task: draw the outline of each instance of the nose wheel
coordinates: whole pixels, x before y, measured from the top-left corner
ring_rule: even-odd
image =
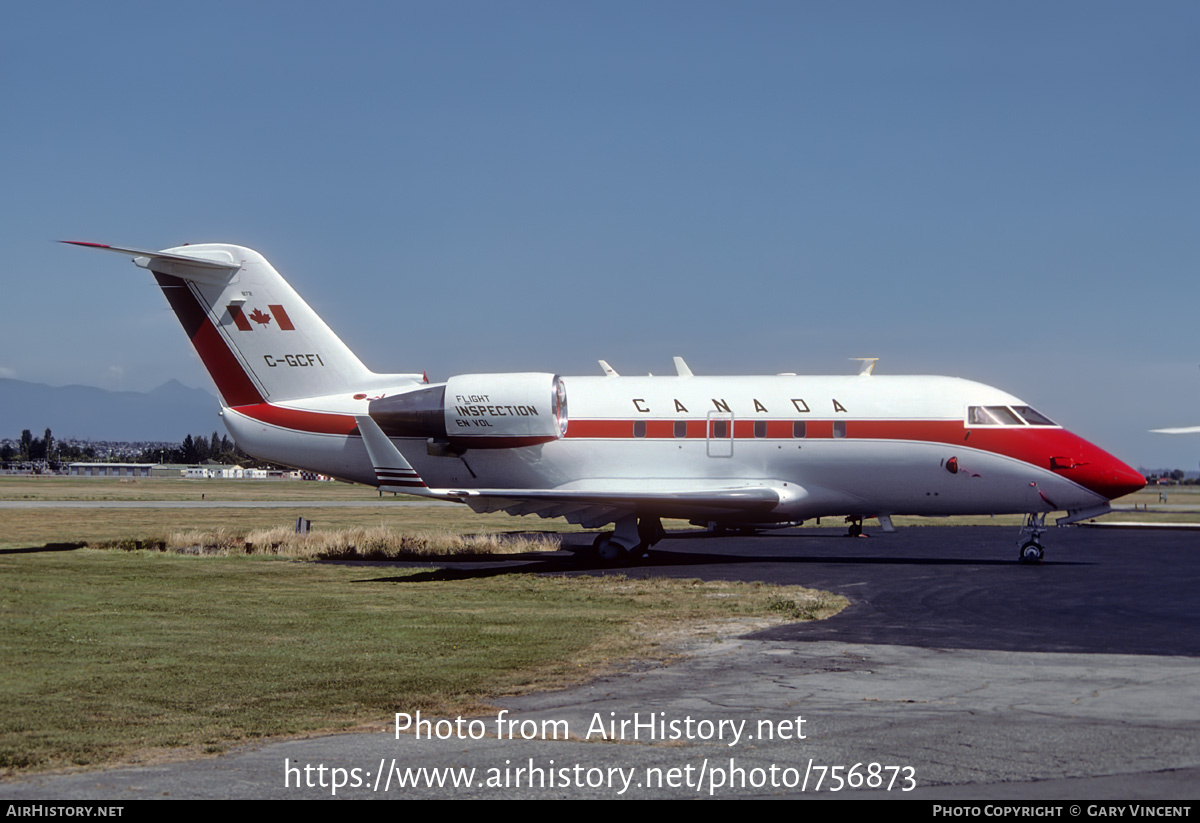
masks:
[[[1041,536],[1047,529],[1045,522],[1045,513],[1032,513],[1027,515],[1019,540],[1019,562],[1026,564],[1039,564],[1044,560],[1045,549],[1041,542]]]
[[[1021,546],[1019,558],[1020,562],[1026,564],[1038,564],[1042,562],[1044,555],[1044,547],[1039,543],[1032,540],[1026,542]]]

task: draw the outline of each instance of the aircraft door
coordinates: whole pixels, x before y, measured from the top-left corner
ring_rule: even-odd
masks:
[[[721,411],[709,411],[707,417],[707,429],[706,433],[707,453],[709,457],[720,458],[732,457],[734,440],[733,435],[733,413]]]

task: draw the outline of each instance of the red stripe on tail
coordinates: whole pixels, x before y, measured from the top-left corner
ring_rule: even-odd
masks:
[[[264,399],[200,304],[184,280],[174,276],[153,272],[163,292],[208,371],[227,406],[238,406],[262,403]]]
[[[246,331],[252,330],[252,326],[246,317],[240,305],[235,304],[231,304],[226,307],[236,326],[239,330]]]

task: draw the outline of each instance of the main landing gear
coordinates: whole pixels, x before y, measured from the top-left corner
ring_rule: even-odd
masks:
[[[1027,515],[1025,523],[1022,528],[1018,543],[1020,547],[1019,552],[1019,562],[1026,564],[1040,564],[1044,557],[1045,549],[1041,542],[1041,536],[1047,529],[1045,522],[1045,513],[1032,513]]]
[[[855,538],[869,536],[864,534],[863,529],[862,517],[847,516],[846,521],[849,525],[847,534],[844,536]]]
[[[600,561],[621,563],[636,559],[645,559],[649,557],[649,549],[665,538],[665,531],[661,524],[660,518],[656,516],[644,516],[639,518],[635,515],[627,515],[616,522],[614,531],[598,534],[592,546]]]

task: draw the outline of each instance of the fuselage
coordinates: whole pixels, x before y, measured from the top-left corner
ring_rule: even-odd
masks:
[[[963,379],[931,376],[781,376],[565,377],[567,429],[561,437],[520,447],[435,450],[424,437],[393,437],[394,443],[430,487],[637,491],[768,486],[784,492],[769,519],[784,521],[834,515],[1020,513],[1089,509],[1142,487],[1145,479],[1118,459],[1040,415],[1021,400],[999,389]],[[357,435],[353,417],[388,392],[367,396],[339,395],[224,410],[225,421],[242,447],[263,458],[311,469],[374,485],[372,464]]]

